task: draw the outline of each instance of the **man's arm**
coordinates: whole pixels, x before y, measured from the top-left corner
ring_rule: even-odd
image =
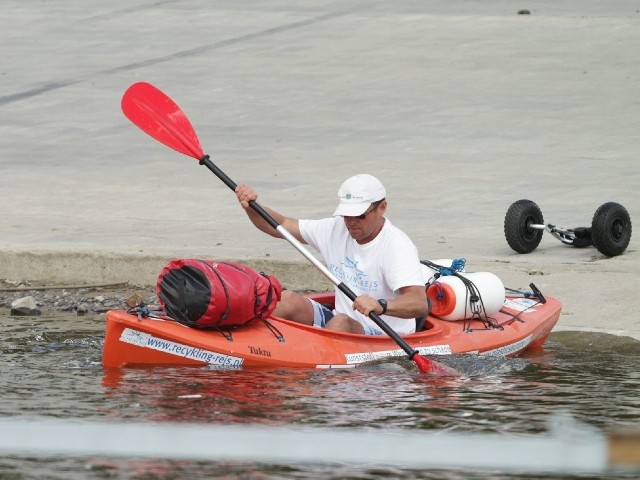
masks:
[[[283,236],[275,229],[252,208],[250,206],[249,202],[253,201],[257,201],[258,196],[254,189],[247,185],[241,184],[236,187],[235,192],[239,202],[253,224],[262,231],[276,238],[283,238]],[[267,207],[262,206],[263,209],[299,241],[306,244],[300,233],[298,219],[287,217]]]
[[[424,286],[408,286],[399,288],[397,297],[392,299],[387,299],[387,306],[386,315],[402,318],[414,318],[423,316],[427,310],[427,300]],[[378,300],[367,294],[363,294],[356,298],[353,305],[353,309],[367,316],[373,311],[380,315],[383,309]]]

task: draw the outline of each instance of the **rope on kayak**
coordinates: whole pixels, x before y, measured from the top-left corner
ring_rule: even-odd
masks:
[[[421,260],[420,263],[436,271],[433,278],[434,280],[442,276],[451,276],[455,275],[464,270],[466,263],[466,259],[462,258],[452,260],[451,266],[447,267],[427,260]]]
[[[542,293],[533,282],[529,285],[532,290],[531,292],[525,291],[509,288],[505,288],[506,291],[513,294],[519,294],[526,298],[534,298],[538,299],[538,304],[542,304],[546,303],[546,299]]]
[[[262,321],[269,330],[280,343],[284,343],[285,339],[282,333],[273,325],[266,319],[261,319]]]
[[[139,322],[144,318],[150,318],[168,320],[174,320],[164,314],[158,310],[151,310],[145,303],[141,302],[134,307],[128,309],[126,313],[137,316]]]
[[[478,288],[471,280],[459,274],[455,275],[461,279],[466,288],[465,307],[465,326],[464,330],[469,332],[475,330],[470,328],[471,320],[477,319],[483,322],[485,328],[497,328],[501,330],[505,329],[500,325],[494,319],[487,315],[483,300]],[[469,319],[467,319],[467,304],[471,310],[471,315]]]
[[[526,309],[521,310],[519,314],[514,314],[504,309],[500,309],[500,312],[509,315],[514,319],[508,322],[511,323],[514,321],[518,321],[522,323],[526,322],[520,318],[520,314],[532,309],[536,306],[546,303],[546,299],[542,293],[533,282],[529,285],[532,290],[531,292],[514,289],[505,287],[505,291],[516,295],[520,295],[524,298],[532,300],[533,299],[538,300],[525,308]]]

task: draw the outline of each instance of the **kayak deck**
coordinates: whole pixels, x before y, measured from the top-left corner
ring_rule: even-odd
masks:
[[[323,368],[343,368],[386,357],[407,355],[393,340],[385,335],[377,336],[358,335],[327,330],[303,325],[273,316],[265,321],[257,321],[232,331],[218,331],[193,329],[171,320],[154,318],[139,318],[122,310],[108,311],[102,363],[104,367],[111,368],[150,366],[209,366],[221,368],[282,367]],[[479,320],[445,321],[431,316],[426,319],[426,330],[402,337],[422,355],[473,353],[514,357],[526,349],[541,347],[558,320],[561,312],[561,303],[549,296],[543,304],[531,299],[519,297],[508,297],[502,309],[490,317],[492,326]],[[322,303],[332,303],[333,293],[309,295]]]

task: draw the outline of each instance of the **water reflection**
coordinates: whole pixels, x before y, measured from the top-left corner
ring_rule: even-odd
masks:
[[[196,419],[203,423],[247,423],[268,424],[297,423],[299,418],[305,418],[311,414],[298,399],[313,395],[310,377],[314,372],[299,370],[288,371],[270,370],[245,371],[231,370],[214,371],[196,368],[153,369],[114,371],[106,371],[102,383],[107,386],[106,397],[113,402],[127,402],[132,398],[137,398],[135,417],[150,421],[192,422]],[[144,416],[140,417],[139,404],[146,410]],[[119,415],[126,412],[126,403],[119,410]]]

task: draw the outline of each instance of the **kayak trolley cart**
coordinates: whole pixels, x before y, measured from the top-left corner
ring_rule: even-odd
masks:
[[[622,254],[629,244],[632,231],[632,225],[628,211],[620,204],[613,202],[604,203],[595,212],[592,219],[591,227],[565,228],[550,224],[544,224],[543,214],[537,204],[530,200],[522,199],[511,204],[507,211],[504,222],[504,231],[507,242],[512,249],[518,253],[529,253],[536,249],[540,242],[544,231],[546,231],[565,244],[580,248],[594,246],[603,255],[611,257]]]

